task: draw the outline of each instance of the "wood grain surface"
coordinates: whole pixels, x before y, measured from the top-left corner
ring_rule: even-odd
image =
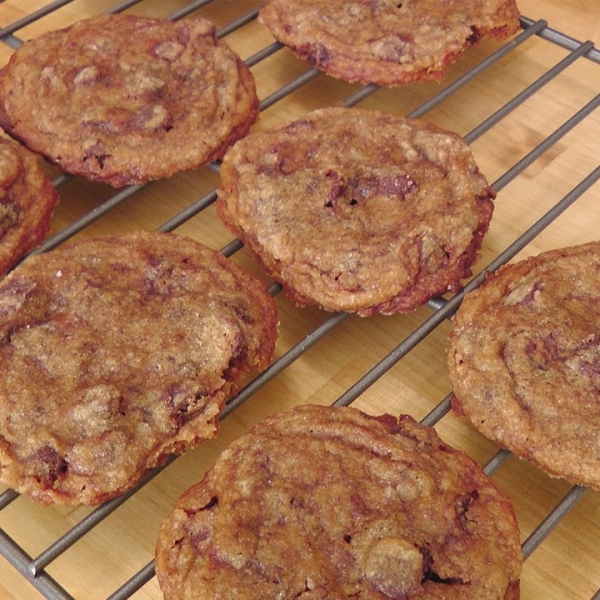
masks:
[[[276,296],[281,325],[276,354],[278,360],[302,346],[302,354],[223,419],[219,437],[179,458],[50,563],[45,571],[77,600],[105,599],[152,561],[158,526],[179,495],[202,476],[226,445],[265,416],[301,403],[331,404],[341,398],[370,413],[408,413],[421,420],[452,392],[444,359],[450,322],[442,320],[405,354],[404,349],[414,331],[431,321],[434,311],[428,306],[407,315],[362,319],[351,315],[332,324],[333,316],[317,309],[297,309],[280,294]],[[535,35],[511,47],[506,55],[428,110],[424,103],[502,47],[496,41],[484,41],[455,64],[442,84],[426,83],[372,91],[358,105],[404,115],[416,114],[467,137],[481,169],[498,190],[495,214],[475,271],[483,269],[600,166],[600,112],[596,109],[562,135],[561,127],[600,95],[600,64],[585,57],[578,58],[545,83],[546,74],[569,59],[569,50]],[[567,482],[549,477],[512,456],[492,476],[513,500],[527,553],[522,580],[522,598],[529,600],[590,600],[600,588],[600,493],[573,489]],[[181,212],[213,191],[218,182],[217,170],[205,169],[151,184],[105,211],[103,203],[115,193],[105,186],[70,178],[60,185],[61,203],[53,221],[53,235],[58,235],[94,210],[99,215],[86,226],[73,232],[75,238],[147,228],[172,228],[216,248],[224,248],[232,238],[216,218],[212,206],[186,219]],[[257,129],[281,123],[315,108],[345,102],[363,89],[322,75],[310,76],[310,67],[282,48],[252,66],[260,98],[266,101]],[[12,538],[30,557],[37,557],[94,511],[88,508],[42,507],[20,496],[0,510],[1,548]],[[595,183],[516,254],[513,260],[545,250],[600,238],[600,185]],[[535,22],[544,19],[550,28],[566,35],[573,42],[600,41],[600,3],[595,0],[520,0],[521,14]],[[105,0],[75,0],[13,33],[22,41],[111,8],[118,3]],[[485,465],[499,450],[479,435],[465,420],[448,413],[435,426],[441,437]],[[233,48],[246,60],[274,42],[268,31],[254,19],[226,37]],[[45,597],[25,578],[0,556],[0,599],[31,600]],[[214,0],[194,13],[213,19],[219,27],[261,6],[257,0]],[[36,0],[6,0],[0,3],[0,28],[52,3]],[[169,16],[189,3],[184,1],[144,0],[127,9],[134,14]],[[529,538],[569,493],[581,496],[543,539]],[[153,577],[131,597],[142,600],[163,598]],[[307,72],[306,83],[271,105],[273,93]],[[231,257],[270,284],[242,248]],[[549,138],[557,138],[530,165],[528,156]],[[311,346],[304,337],[323,325],[327,333]],[[0,65],[5,63],[13,50],[0,43]],[[372,381],[354,388],[366,373],[375,373]],[[495,119],[511,101],[506,115]]]

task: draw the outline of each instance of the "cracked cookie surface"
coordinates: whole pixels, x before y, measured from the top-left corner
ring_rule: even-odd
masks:
[[[254,133],[236,143],[225,155],[220,170],[221,179],[216,210],[221,219],[245,244],[265,270],[283,285],[289,297],[299,305],[315,304],[327,310],[354,312],[361,314],[409,312],[436,295],[459,289],[462,279],[468,276],[492,217],[494,193],[477,166],[468,145],[457,135],[425,122],[363,109],[329,108],[317,110],[280,128]]]
[[[141,232],[80,242],[28,258],[0,283],[0,358],[5,372],[0,381],[0,477],[4,483],[41,502],[63,504],[96,504],[131,489],[149,469],[164,462],[170,453],[178,453],[215,435],[221,408],[251,370],[264,367],[270,361],[275,342],[277,318],[273,301],[261,283],[215,251],[179,235]]]
[[[518,31],[520,14],[514,0],[371,0],[350,1],[344,0],[267,0],[259,15],[259,20],[270,29],[276,39],[287,46],[298,56],[330,75],[347,81],[390,86],[405,84],[425,79],[442,80],[450,63],[483,37],[488,36],[503,39]]]
[[[46,33],[20,46],[0,74],[0,124],[6,132],[69,173],[108,183],[116,187],[166,177],[182,170],[196,168],[220,157],[233,141],[245,135],[258,116],[258,101],[253,77],[243,61],[216,34],[214,25],[206,19],[187,19],[176,22],[115,13],[81,21],[67,28]]]
[[[59,202],[59,196],[56,190],[43,171],[38,162],[38,157],[12,140],[1,137],[0,142],[0,274],[3,275],[30,251],[34,249],[46,238],[50,231],[52,215]]]
[[[303,598],[317,600],[360,598],[375,600],[405,598],[461,600],[516,600],[519,596],[519,580],[522,561],[518,528],[510,501],[469,457],[443,444],[433,429],[419,425],[409,416],[369,416],[355,409],[306,405],[268,418],[231,444],[199,483],[184,493],[161,526],[156,554],[156,573],[166,599],[220,598],[254,600]]]
[[[478,289],[466,295],[453,321],[448,358],[450,374],[454,389],[453,406],[458,413],[467,416],[481,433],[501,446],[536,465],[551,475],[600,489],[600,441],[597,434],[600,421],[598,398],[600,390],[600,311],[598,300],[600,293],[600,242],[549,251],[499,269]]]

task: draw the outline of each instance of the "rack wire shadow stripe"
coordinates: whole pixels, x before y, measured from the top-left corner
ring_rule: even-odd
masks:
[[[545,40],[550,42],[567,50],[574,50],[581,45],[580,41],[553,28],[548,27],[540,31],[538,35]],[[600,64],[600,51],[594,47],[588,51],[585,57],[590,60],[599,64]],[[534,25],[534,21],[525,16],[522,15],[520,19],[521,27],[526,29]]]
[[[27,26],[39,20],[64,6],[74,1],[72,0],[56,0],[37,10],[30,13],[24,17],[1,29],[0,30],[0,39],[7,41],[5,38],[11,37],[14,33]],[[22,42],[13,37],[13,41],[7,43],[13,48],[15,48],[14,41],[17,41],[17,46],[22,44]]]
[[[487,273],[493,272],[513,258],[546,228],[600,179],[600,166],[594,170],[523,234],[517,239],[484,269],[477,274],[461,291],[444,304],[442,308],[437,310],[377,364],[351,386],[334,402],[334,406],[348,406],[403,358],[430,334],[444,321],[451,317],[457,309],[465,294],[481,285],[485,279]]]
[[[6,532],[0,529],[0,554],[28,581],[48,600],[76,600],[59,583],[45,572],[32,573],[31,567],[32,559],[22,548],[19,544],[6,534]]]

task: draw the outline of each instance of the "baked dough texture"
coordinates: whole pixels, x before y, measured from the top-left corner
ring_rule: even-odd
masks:
[[[0,124],[6,132],[69,173],[110,184],[117,187],[170,176],[176,172],[199,167],[220,157],[233,141],[246,134],[258,116],[258,101],[253,77],[248,68],[226,43],[216,37],[214,24],[205,19],[188,19],[177,22],[135,16],[119,13],[81,21],[67,28],[46,33],[22,45],[0,73]]]
[[[355,409],[306,405],[268,418],[229,446],[201,481],[184,493],[161,525],[156,553],[156,571],[165,599],[226,598],[230,600],[267,600],[301,598],[316,600],[369,599],[501,600],[518,599],[522,558],[517,524],[510,501],[469,457],[443,443],[432,429],[420,425],[408,416],[369,416]]]
[[[489,277],[484,285],[466,296],[455,317],[450,339],[448,362],[455,395],[453,406],[458,413],[467,416],[481,433],[518,456],[532,462],[550,475],[564,478],[572,482],[600,489],[600,406],[598,402],[600,391],[600,242],[553,250],[504,267]]]
[[[263,285],[219,253],[175,233],[141,232],[82,241],[27,258],[0,283],[0,360],[4,368],[0,384],[0,477],[4,483],[42,503],[97,505],[134,487],[151,467],[162,464],[171,453],[178,453],[215,435],[220,411],[251,369],[264,367],[271,359],[275,342],[277,318],[273,301]]]
[[[55,209],[59,202],[59,195],[40,167],[38,157],[12,140],[0,136],[0,275],[3,275],[28,253],[45,240],[51,229],[51,220]]]
[[[519,11],[514,0],[361,0],[357,1],[337,0],[267,0],[259,15],[259,20],[268,27],[276,39],[291,49],[295,54],[329,75],[351,82],[392,86],[428,79],[442,80],[450,63],[485,36],[504,39],[519,30]]]
[[[424,121],[364,109],[336,107],[317,110],[279,128],[253,133],[236,143],[226,154],[221,165],[221,182],[218,190],[217,213],[223,221],[245,244],[265,270],[282,285],[290,298],[300,306],[312,304],[333,311],[355,312],[363,316],[409,312],[427,302],[431,297],[460,289],[462,279],[468,277],[492,217],[494,193],[480,171],[467,144],[459,136]]]

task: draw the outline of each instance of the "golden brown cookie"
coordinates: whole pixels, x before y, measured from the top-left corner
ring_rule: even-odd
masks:
[[[216,38],[214,25],[205,19],[188,19],[177,22],[121,14],[102,16],[79,22],[65,29],[49,32],[20,46],[0,75],[0,125],[12,136],[70,173],[119,186],[167,177],[181,170],[196,168],[221,157],[232,142],[246,134],[258,115],[258,104],[253,77],[247,67],[225,42]]]
[[[271,358],[275,341],[277,317],[272,299],[261,284],[219,253],[184,237],[155,232],[140,232],[84,241],[26,259],[0,283],[0,358],[4,371],[0,383],[0,478],[9,486],[42,502],[64,504],[96,504],[132,488],[151,467],[215,434],[220,411],[251,369],[264,367]]]
[[[276,39],[290,48],[297,56],[310,62],[325,73],[347,81],[392,86],[427,79],[442,79],[450,63],[485,35],[503,39],[519,30],[519,11],[514,0],[464,0],[460,2],[433,0],[267,0],[259,15],[260,21],[268,27]]]
[[[550,251],[502,268],[490,277],[482,287],[466,296],[455,317],[448,357],[450,373],[455,392],[454,407],[461,414],[466,415],[480,432],[503,447],[530,461],[551,475],[600,489],[600,407],[598,400],[600,389],[600,243],[595,243]]]
[[[217,205],[218,215],[245,244],[270,275],[281,282],[289,296],[299,305],[316,304],[328,310],[355,312],[364,316],[378,312],[387,314],[411,311],[434,296],[460,288],[462,278],[468,277],[492,215],[494,193],[480,172],[466,143],[457,135],[420,120],[410,120],[380,112],[338,107],[317,110],[278,129],[254,133],[234,145],[223,159]]]
[[[357,410],[308,405],[268,418],[231,444],[201,481],[184,493],[161,526],[156,553],[156,572],[166,600],[205,598],[256,600],[307,598],[317,600],[368,599],[516,600],[519,596],[519,580],[522,561],[518,527],[510,501],[469,457],[441,442],[433,429],[419,425],[411,417],[369,416]]]
[[[59,195],[40,167],[37,157],[13,141],[0,136],[0,275],[3,275],[30,251],[34,249],[47,237],[51,227],[51,219],[59,200]]]

